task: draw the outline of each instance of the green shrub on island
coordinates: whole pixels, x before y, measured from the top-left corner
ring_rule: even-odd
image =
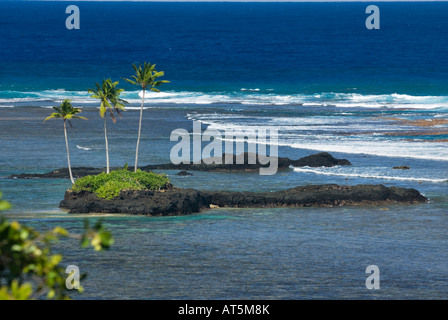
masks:
[[[170,188],[171,184],[169,178],[164,174],[160,174],[138,170],[134,172],[129,171],[125,168],[120,170],[113,171],[108,174],[103,172],[103,173],[96,175],[91,175],[80,178],[76,180],[71,190],[76,192],[85,191],[95,193],[98,197],[106,199],[112,199],[119,195],[121,190],[164,190]]]

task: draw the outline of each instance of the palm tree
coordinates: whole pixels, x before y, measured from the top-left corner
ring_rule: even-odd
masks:
[[[96,82],[96,89],[88,89],[88,91],[92,97],[100,100],[100,115],[104,120],[105,143],[106,147],[106,173],[110,173],[109,154],[108,142],[107,133],[107,118],[105,115],[108,110],[114,124],[116,120],[114,113],[114,109],[120,116],[120,110],[125,110],[125,106],[124,104],[128,102],[119,98],[120,94],[125,90],[117,88],[118,81],[114,82],[110,79],[104,79],[101,86]]]
[[[123,79],[129,83],[141,87],[142,91],[142,101],[141,105],[139,123],[138,136],[137,140],[135,161],[134,172],[137,172],[138,160],[139,146],[141,134],[142,117],[145,95],[146,90],[150,90],[156,92],[161,92],[156,88],[165,83],[170,82],[166,80],[155,80],[160,77],[165,75],[163,71],[159,72],[155,70],[155,63],[153,66],[149,63],[144,62],[144,64],[137,67],[134,63],[133,67],[135,74],[131,76],[131,79]]]
[[[87,120],[87,118],[75,115],[79,113],[83,110],[76,108],[72,107],[69,99],[65,99],[59,107],[53,107],[53,109],[57,111],[53,113],[44,120],[44,122],[50,119],[60,118],[63,119],[64,125],[64,131],[66,146],[68,166],[69,174],[72,185],[74,183],[74,179],[72,174],[70,162],[69,148],[68,144],[66,124],[68,122],[71,128],[72,126],[70,119],[82,119]]]

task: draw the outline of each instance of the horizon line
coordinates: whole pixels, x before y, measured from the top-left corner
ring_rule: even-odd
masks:
[[[182,2],[199,3],[203,2],[236,3],[249,3],[247,2],[256,3],[331,3],[360,2],[364,3],[365,2],[373,3],[392,2],[448,2],[448,0],[7,0],[5,1],[40,2],[38,1],[47,2],[167,2],[165,3],[174,2]]]

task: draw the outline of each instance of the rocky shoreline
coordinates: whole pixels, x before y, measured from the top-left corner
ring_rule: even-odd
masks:
[[[140,167],[142,171],[165,170],[194,171],[207,171],[211,172],[228,171],[257,171],[262,167],[266,167],[269,165],[261,165],[259,161],[255,164],[248,164],[249,153],[244,153],[244,164],[237,164],[237,158],[233,154],[233,164],[225,164],[225,154],[221,159],[222,164],[206,164],[210,161],[203,161],[199,164],[174,164],[170,163],[150,165]],[[309,166],[310,167],[330,167],[338,165],[352,165],[347,159],[337,159],[325,152],[315,154],[295,160],[279,157],[278,160],[278,170],[289,170],[290,166],[299,167]],[[69,178],[69,173],[67,168],[61,168],[45,173],[23,173],[7,177],[13,179],[54,178]],[[86,176],[99,174],[105,172],[105,168],[83,167],[72,167],[72,171],[74,178],[78,178]],[[133,166],[128,168],[133,171]],[[113,170],[120,168],[111,168]]]
[[[388,187],[382,185],[358,185],[354,186],[329,184],[327,185],[320,185],[300,186],[285,190],[273,192],[242,192],[220,191],[201,191],[193,189],[185,189],[174,187],[168,190],[160,191],[145,191],[128,190],[122,191],[115,199],[109,200],[99,198],[94,194],[86,191],[77,193],[69,190],[65,193],[64,199],[60,204],[61,208],[67,209],[69,213],[114,213],[159,216],[186,215],[199,212],[211,208],[223,207],[240,208],[306,207],[323,207],[373,205],[410,204],[424,203],[428,200],[415,189]]]
[[[100,198],[95,194],[87,191],[75,192],[67,189],[64,200],[60,202],[60,207],[68,210],[69,213],[115,213],[158,216],[185,215],[199,212],[211,208],[227,207],[234,208],[264,208],[287,207],[324,207],[370,205],[387,205],[396,203],[407,204],[424,203],[428,200],[416,190],[396,187],[386,187],[382,185],[358,185],[354,186],[346,185],[327,184],[325,185],[316,185],[300,186],[285,190],[270,192],[201,191],[193,189],[185,189],[172,186],[168,189],[159,191],[143,190],[122,190],[118,196],[111,200]],[[178,175],[185,176],[192,175],[187,171],[255,171],[268,165],[261,165],[257,158],[256,164],[248,164],[249,154],[244,152],[244,163],[237,165],[237,158],[233,154],[233,164],[225,164],[225,155],[221,157],[222,164],[207,164],[211,161],[203,161],[199,164],[158,164],[141,167],[142,171],[165,170],[179,170]],[[328,153],[322,152],[295,160],[287,158],[278,158],[278,170],[289,170],[291,166],[298,167],[330,167],[340,165],[352,165],[347,159],[337,159]],[[23,174],[13,175],[8,178],[14,179],[51,178],[68,178],[68,168],[61,168],[46,173],[36,174]],[[90,175],[95,175],[104,172],[104,168],[82,167],[72,167],[74,177],[78,178]]]

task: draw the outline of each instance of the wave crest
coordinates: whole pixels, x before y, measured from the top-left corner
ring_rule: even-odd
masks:
[[[252,89],[243,88],[237,91],[205,92],[181,91],[165,91],[158,93],[146,90],[145,97],[148,104],[155,103],[184,104],[214,104],[218,103],[227,104],[258,105],[300,105],[306,107],[322,106],[326,107],[353,108],[393,108],[416,109],[427,109],[448,108],[448,96],[414,96],[398,93],[375,95],[366,95],[355,93],[341,93],[327,92],[311,94],[278,94],[272,89],[262,90],[258,88]],[[37,105],[44,102],[59,102],[66,98],[71,99],[73,103],[88,105],[98,103],[95,99],[91,98],[87,91],[70,91],[62,89],[24,92],[20,91],[0,91],[0,105]],[[134,104],[141,103],[142,91],[127,91],[123,93],[123,98]]]
[[[305,167],[293,167],[294,172],[299,172],[312,173],[320,175],[338,176],[345,177],[367,178],[378,179],[392,180],[409,181],[424,182],[441,183],[448,182],[448,179],[438,179],[423,177],[416,177],[394,176],[386,175],[382,174],[370,173],[365,173],[341,172],[324,169]]]

